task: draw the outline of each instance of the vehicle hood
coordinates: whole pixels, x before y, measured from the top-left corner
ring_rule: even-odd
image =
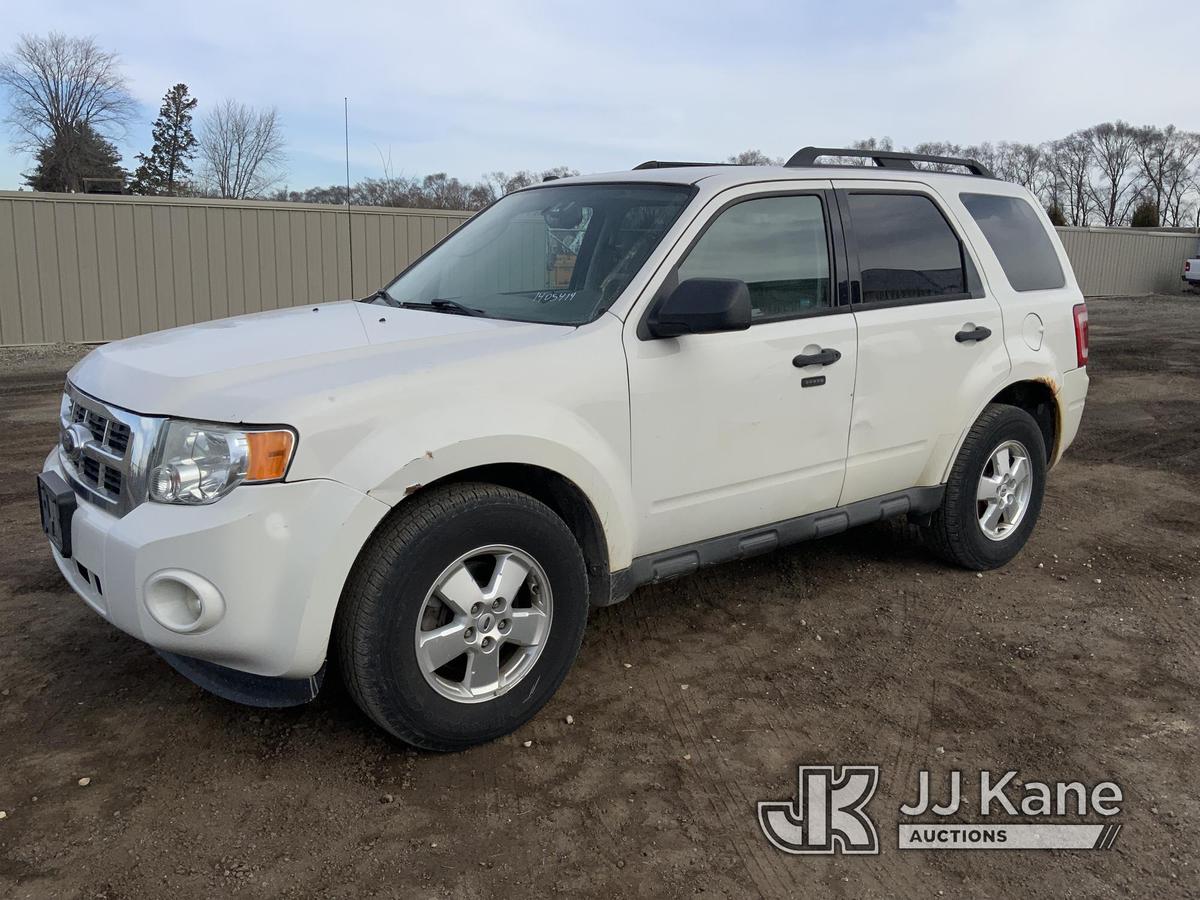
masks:
[[[253,314],[170,329],[104,345],[88,355],[67,374],[71,383],[106,402],[138,413],[232,422],[261,423],[286,422],[289,411],[320,396],[327,403],[360,384],[411,374],[435,375],[438,370],[482,356],[515,352],[571,332],[571,326],[535,324],[397,308],[351,301],[343,301]]]

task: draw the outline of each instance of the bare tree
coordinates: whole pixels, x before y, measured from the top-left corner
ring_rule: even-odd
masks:
[[[1181,208],[1190,185],[1199,173],[1195,165],[1200,155],[1200,135],[1178,130],[1172,124],[1163,128],[1148,126],[1136,130],[1136,149],[1139,172],[1146,185],[1146,190],[1158,213],[1159,221],[1165,225],[1180,226]]]
[[[971,145],[964,148],[964,153],[967,157],[981,162],[996,175],[1001,178],[1005,177],[1006,168],[1005,151],[1008,145],[1004,143],[996,145],[986,141],[981,144]]]
[[[1093,159],[1092,144],[1086,132],[1075,132],[1067,137],[1052,143],[1050,147],[1051,167],[1061,202],[1061,207],[1068,222],[1074,226],[1088,226],[1092,208],[1092,198],[1090,181]]]
[[[511,174],[500,171],[489,172],[476,182],[464,181],[440,172],[417,178],[394,172],[390,154],[379,153],[384,176],[362,179],[352,186],[349,197],[354,205],[406,208],[436,208],[462,210],[480,210],[506,194],[551,179],[579,175],[577,171],[564,166],[538,171],[523,170]],[[326,188],[313,188],[303,191],[290,191],[285,188],[270,192],[271,199],[296,202],[345,204],[347,196],[345,185],[334,185]]]
[[[963,146],[951,142],[943,141],[919,143],[912,148],[912,152],[924,155],[944,156],[962,158],[965,153]],[[956,172],[962,170],[958,165],[936,162],[918,162],[914,164],[918,168],[941,172]]]
[[[231,99],[225,99],[202,122],[199,148],[205,171],[205,176],[215,194],[221,198],[240,199],[259,197],[280,181],[284,175],[280,169],[284,159],[284,141],[281,124],[275,108],[256,109]]]
[[[46,37],[22,35],[10,54],[0,61],[0,85],[9,96],[9,110],[6,121],[14,136],[16,149],[37,155],[54,146],[60,156],[81,144],[76,138],[80,133],[92,133],[104,138],[122,132],[137,110],[116,54],[101,50],[92,38],[70,37],[53,31]],[[63,159],[63,164],[69,169],[77,168],[73,159]]]
[[[1200,134],[1179,131],[1173,127],[1134,129],[1122,121],[1076,132],[1062,139],[1037,145],[1018,142],[983,143],[966,146],[947,141],[917,144],[910,151],[932,155],[974,158],[985,164],[999,179],[1022,185],[1039,198],[1057,224],[1081,226],[1103,223],[1128,224],[1132,208],[1147,194],[1160,197],[1160,219],[1165,226],[1191,223],[1200,212]],[[381,154],[384,177],[361,179],[349,192],[355,204],[423,208],[480,209],[508,193],[554,177],[578,174],[565,167],[541,171],[489,172],[476,181],[461,181],[442,172],[418,178],[392,174],[391,159]],[[283,190],[272,195],[280,200],[345,203],[346,188],[337,185],[300,192]],[[855,140],[848,146],[861,151],[892,151],[894,146],[890,137]],[[741,164],[780,164],[758,150],[747,150],[726,159]],[[827,159],[834,164],[871,166],[870,158],[834,155]],[[1160,139],[1163,132],[1173,136],[1169,153],[1148,147],[1151,138]],[[957,165],[917,162],[918,168],[954,171]],[[1154,151],[1164,158],[1149,177],[1149,157]],[[1137,132],[1133,153],[1129,151],[1129,132]]]
[[[851,149],[866,150],[871,150],[892,151],[894,148],[893,141],[888,135],[880,138],[871,137],[853,141],[851,145]]]
[[[1031,192],[1040,192],[1045,179],[1047,164],[1043,149],[1036,145],[1021,143],[1007,143],[1005,147],[1008,164],[1007,176],[1009,180],[1021,185]]]
[[[778,166],[783,164],[784,160],[773,158],[758,149],[750,149],[728,157],[726,162],[736,165],[751,166]]]
[[[858,139],[851,142],[848,148],[867,151],[869,150],[892,151],[894,147],[892,139],[887,136],[876,138],[872,136],[865,139]],[[857,156],[846,157],[838,156],[830,156],[829,161],[833,165],[868,167],[875,165],[869,158]]]
[[[1164,180],[1164,207],[1163,224],[1174,227],[1183,226],[1192,221],[1192,208],[1196,209],[1196,227],[1200,231],[1200,133],[1185,133],[1177,154],[1167,170]]]
[[[1124,122],[1119,120],[1094,126],[1085,132],[1091,146],[1097,173],[1091,185],[1091,194],[1105,226],[1123,225],[1128,219],[1129,212],[1141,193],[1141,185],[1136,165],[1137,155],[1137,130]]]

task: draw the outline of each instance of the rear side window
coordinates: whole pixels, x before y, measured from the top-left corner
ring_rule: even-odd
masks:
[[[910,300],[958,298],[968,296],[966,263],[961,242],[932,200],[924,195],[892,193],[850,193],[847,197],[861,271],[862,301],[866,303]]]
[[[715,219],[690,251],[677,270],[680,281],[698,277],[737,278],[747,283],[751,300],[753,323],[796,317],[831,305],[828,244],[822,200],[814,195],[794,195],[745,200],[727,209]]]
[[[1025,200],[1015,197],[970,193],[961,193],[960,199],[984,234],[996,255],[1011,287],[1019,292],[1060,288],[1065,285],[1065,278],[1054,248],[1034,210]]]

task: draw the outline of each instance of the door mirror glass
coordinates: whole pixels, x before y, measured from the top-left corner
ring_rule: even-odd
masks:
[[[751,303],[747,283],[738,279],[714,278],[692,278],[681,282],[661,303],[649,322],[650,333],[656,337],[674,337],[685,334],[696,334],[749,329],[751,321]]]

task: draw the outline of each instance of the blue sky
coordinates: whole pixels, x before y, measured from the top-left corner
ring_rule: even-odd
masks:
[[[1173,44],[1181,24],[1196,21],[1194,0],[994,2],[807,2],[667,3],[643,2],[415,3],[217,1],[182,4],[133,1],[0,0],[0,50],[22,32],[88,35],[119,54],[143,114],[118,143],[128,162],[146,146],[162,94],[176,81],[186,82],[201,102],[196,115],[224,96],[280,110],[288,145],[288,187],[300,188],[344,181],[342,97],[350,96],[352,178],[381,175],[387,159],[394,174],[417,175],[439,170],[471,180],[488,171],[568,165],[585,172],[624,169],[646,158],[721,158],[751,147],[784,157],[805,144],[840,145],[858,137],[890,135],[899,145],[928,140],[1044,140],[1114,117],[1200,130],[1194,48]],[[0,189],[15,189],[30,160],[13,153],[6,133],[0,151]]]

